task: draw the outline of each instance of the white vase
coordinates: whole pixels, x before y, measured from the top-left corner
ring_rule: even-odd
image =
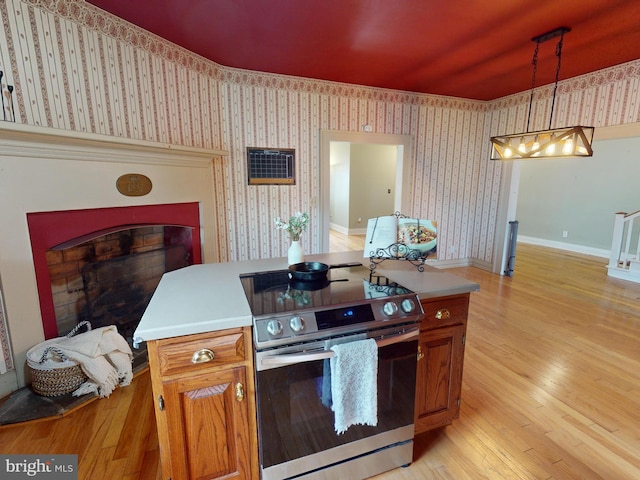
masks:
[[[288,264],[291,265],[298,263],[304,262],[304,254],[299,240],[292,240],[291,244],[288,250]]]

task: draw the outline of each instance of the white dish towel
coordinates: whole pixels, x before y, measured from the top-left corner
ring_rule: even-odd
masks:
[[[331,350],[336,354],[330,358],[332,406],[335,417],[334,425],[336,433],[342,434],[352,425],[362,425],[377,426],[377,384],[378,348],[374,339],[366,339],[332,346]]]

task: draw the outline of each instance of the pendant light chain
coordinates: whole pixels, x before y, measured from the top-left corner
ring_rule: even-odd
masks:
[[[536,79],[537,65],[538,59],[538,55],[540,43],[541,42],[537,41],[536,46],[532,60],[533,71],[532,76],[531,88],[529,108],[528,115],[527,123],[526,132],[529,132],[530,121],[532,108],[532,104],[533,98]]]
[[[555,82],[552,101],[550,117],[549,124],[549,129],[551,129],[552,121],[554,110],[556,95],[558,84],[561,65],[561,61],[563,41],[564,33],[562,33],[558,42],[556,46],[556,55],[558,59],[555,78]]]

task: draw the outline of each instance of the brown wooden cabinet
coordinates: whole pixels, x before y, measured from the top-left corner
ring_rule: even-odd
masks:
[[[425,299],[421,301],[425,314],[420,326],[419,348],[417,372],[415,416],[415,434],[420,433],[449,424],[459,416],[465,340],[469,301],[469,293],[432,299]]]
[[[148,342],[149,362],[155,400],[155,409],[162,463],[163,479],[180,480],[229,478],[248,479],[258,478],[257,446],[255,415],[255,392],[253,376],[251,337],[251,327],[247,327],[208,333],[171,338]]]

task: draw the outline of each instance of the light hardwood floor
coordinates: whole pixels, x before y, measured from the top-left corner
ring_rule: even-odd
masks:
[[[518,244],[513,278],[494,275],[472,267],[450,269],[451,273],[479,282],[482,290],[471,295],[460,418],[451,425],[416,437],[414,464],[379,475],[375,480],[435,479],[472,480],[526,479],[635,480],[640,478],[640,285],[606,277],[605,259],[527,245]],[[0,428],[0,453],[79,453],[79,479],[161,479],[148,373],[138,375],[131,386],[116,391],[109,399],[98,400],[60,419]]]
[[[365,235],[347,235],[331,230],[329,237],[330,239],[329,252],[336,252],[358,250],[363,250],[365,239]]]

